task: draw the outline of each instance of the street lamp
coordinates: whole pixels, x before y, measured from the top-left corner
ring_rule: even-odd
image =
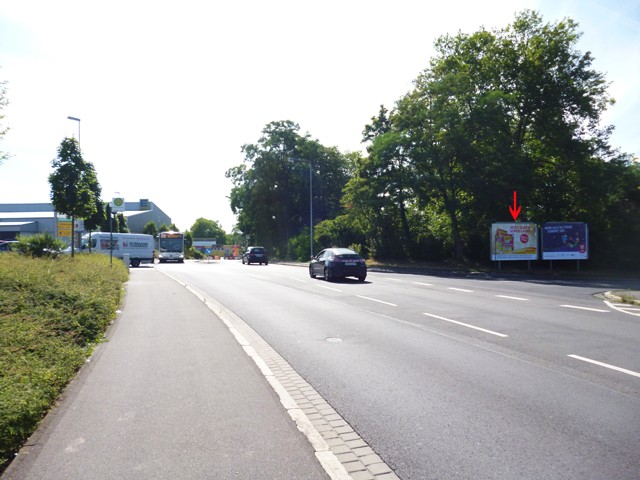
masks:
[[[311,161],[309,161],[309,175],[310,207],[310,258],[314,257],[313,252],[313,205],[312,182],[312,168]]]
[[[80,145],[80,119],[76,117],[70,116],[69,116],[66,118],[70,120],[77,121],[78,123],[78,142]]]
[[[310,258],[314,257],[313,252],[313,196],[312,173],[312,164],[310,159],[309,161],[309,201],[310,219],[309,223],[310,233]],[[290,161],[297,161],[300,160],[294,157]]]

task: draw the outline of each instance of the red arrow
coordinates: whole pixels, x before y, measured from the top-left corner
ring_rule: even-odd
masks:
[[[515,190],[513,193],[513,207],[509,205],[509,210],[514,220],[515,221],[519,215],[519,214],[521,210],[521,206],[517,206],[517,201],[516,196],[517,198],[517,193]]]

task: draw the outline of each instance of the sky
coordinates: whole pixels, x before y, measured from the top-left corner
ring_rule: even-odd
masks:
[[[443,35],[507,27],[524,8],[538,11],[549,24],[569,17],[578,22],[582,36],[576,48],[594,55],[593,69],[604,73],[617,104],[606,112],[602,123],[616,127],[610,144],[640,158],[640,0],[450,0],[442,3],[423,0],[246,0],[242,2],[139,0],[92,2],[84,0],[3,0],[0,4],[0,81],[6,81],[8,105],[1,126],[11,129],[0,141],[0,150],[12,155],[0,167],[0,203],[37,203],[50,201],[49,175],[61,141],[67,136],[79,137],[83,158],[94,164],[105,202],[117,196],[129,201],[148,199],[162,209],[182,231],[190,229],[198,217],[218,221],[228,233],[236,223],[227,201],[232,187],[224,172],[243,162],[242,145],[257,142],[264,127],[271,121],[292,120],[300,125],[300,132],[342,152],[364,150],[361,132],[382,104],[389,109],[411,89],[413,80],[429,65],[435,39]]]

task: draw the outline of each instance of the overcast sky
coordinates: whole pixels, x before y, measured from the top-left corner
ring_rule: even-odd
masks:
[[[605,73],[617,104],[606,114],[605,123],[616,126],[612,145],[640,157],[640,2],[636,0],[450,0],[442,3],[423,0],[261,0],[246,0],[242,2],[136,0],[100,2],[81,0],[3,0],[0,6],[0,80],[6,80],[9,105],[4,111],[4,125],[10,128],[0,147],[12,156],[0,166],[0,203],[50,202],[48,176],[58,147],[65,136],[78,136],[78,123],[67,119],[69,115],[80,119],[80,140],[84,159],[94,163],[105,201],[119,194],[129,201],[147,198],[163,210],[182,231],[190,228],[198,217],[216,220],[230,233],[235,221],[227,200],[231,187],[224,171],[243,162],[241,145],[256,142],[267,122],[290,119],[325,146],[336,146],[342,151],[362,150],[361,132],[382,103],[389,108],[412,87],[412,81],[427,67],[435,39],[444,34],[505,27],[525,8],[538,10],[546,22],[554,22],[568,16],[578,22],[583,35],[577,48],[593,52],[595,70]]]

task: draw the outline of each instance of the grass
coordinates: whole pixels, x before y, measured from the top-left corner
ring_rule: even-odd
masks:
[[[16,254],[0,254],[0,473],[4,470],[12,458],[55,402],[65,387],[90,354],[95,343],[101,340],[106,329],[113,319],[122,299],[123,286],[127,279],[127,272],[121,262],[115,262],[111,269],[107,255],[77,255],[73,258],[65,256],[55,260],[48,258],[35,259]]]

